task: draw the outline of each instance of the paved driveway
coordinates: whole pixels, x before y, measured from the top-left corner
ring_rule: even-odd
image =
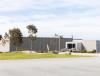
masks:
[[[34,59],[30,60],[9,60],[11,61],[6,60],[2,61],[1,59],[0,64],[0,76],[100,76],[100,58],[98,57],[94,57],[92,58],[75,58],[59,59],[36,59],[32,60]]]

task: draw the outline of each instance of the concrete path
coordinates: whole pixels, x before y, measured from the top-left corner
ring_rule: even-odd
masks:
[[[24,60],[1,60],[0,63],[0,76],[100,76],[100,57],[90,57],[86,58],[68,58],[64,59],[66,58],[62,59],[40,59]]]

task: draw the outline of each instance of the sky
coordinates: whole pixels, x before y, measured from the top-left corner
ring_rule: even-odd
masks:
[[[27,31],[26,26],[30,24],[34,24],[38,29],[37,37],[54,37],[55,33],[64,37],[68,37],[69,38],[73,36],[76,39],[87,39],[96,40],[100,40],[100,0],[0,0],[0,34],[4,35],[5,32],[8,32],[9,29],[16,28],[20,28],[23,34],[23,36],[28,36],[28,35]]]

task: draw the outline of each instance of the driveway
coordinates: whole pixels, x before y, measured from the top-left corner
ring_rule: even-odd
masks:
[[[64,58],[54,59],[37,59],[21,60],[1,60],[0,63],[0,76],[100,76],[100,57],[90,57],[86,58],[66,58],[62,59]]]

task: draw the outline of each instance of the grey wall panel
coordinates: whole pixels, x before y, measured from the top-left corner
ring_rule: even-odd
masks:
[[[100,41],[98,39],[96,42],[96,49],[97,53],[100,53]]]
[[[38,37],[33,43],[33,48],[31,48],[35,51],[47,51],[47,43],[49,46],[50,50],[59,50],[59,39],[57,38],[41,37]],[[30,50],[31,46],[31,44],[29,43],[31,43],[29,38],[25,37],[23,38],[23,42],[21,46],[19,46],[20,50],[21,48],[24,49]],[[60,40],[61,46],[60,44],[61,49],[64,48],[65,48],[65,44],[66,42],[70,42],[73,40],[70,38],[61,38]],[[15,50],[15,46],[10,42],[10,51],[14,51]]]

